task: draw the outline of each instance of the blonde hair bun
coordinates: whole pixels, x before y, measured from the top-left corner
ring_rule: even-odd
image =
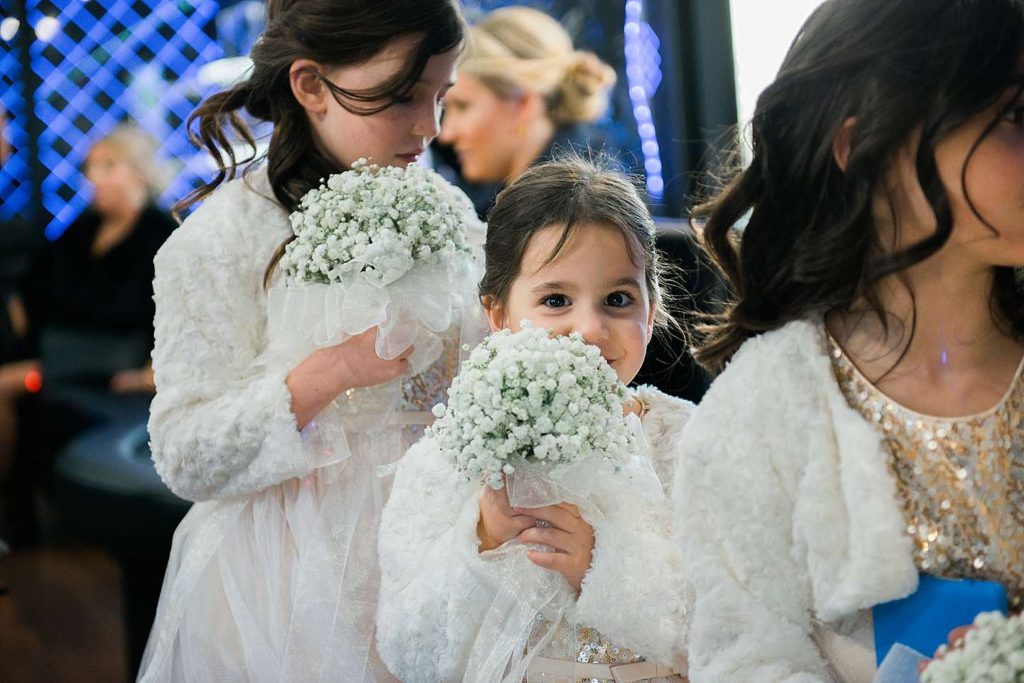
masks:
[[[576,50],[558,87],[549,97],[548,108],[553,122],[561,124],[591,122],[603,115],[608,106],[608,94],[616,79],[615,71],[591,52]]]
[[[459,71],[474,76],[501,97],[513,97],[523,91],[538,93],[546,102],[549,118],[557,125],[590,122],[600,117],[607,108],[608,92],[617,80],[614,70],[591,52],[574,50],[569,33],[552,17],[538,10],[521,6],[510,6],[493,11],[471,29],[469,44]]]

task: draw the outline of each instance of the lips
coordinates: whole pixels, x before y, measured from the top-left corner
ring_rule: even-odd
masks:
[[[410,164],[415,163],[423,152],[423,150],[416,152],[412,152],[396,154],[394,158],[401,160],[406,164]]]

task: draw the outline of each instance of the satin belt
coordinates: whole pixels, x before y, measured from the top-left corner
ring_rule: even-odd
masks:
[[[597,679],[610,680],[616,683],[630,683],[660,677],[679,676],[677,680],[682,681],[686,680],[670,668],[643,661],[639,662],[611,665],[605,664],[585,663],[546,657],[537,656],[531,662],[528,668],[528,676],[532,674],[540,674],[579,679]]]
[[[396,411],[394,418],[395,423],[401,425],[420,425],[429,426],[437,419],[430,411]]]

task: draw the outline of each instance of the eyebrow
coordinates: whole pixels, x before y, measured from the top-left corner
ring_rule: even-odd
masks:
[[[531,292],[539,293],[543,291],[564,290],[569,288],[568,284],[563,282],[555,281],[553,282],[549,282],[543,283],[531,289]]]
[[[642,285],[636,278],[628,277],[624,277],[613,283],[613,286],[633,286],[638,289],[642,289]]]

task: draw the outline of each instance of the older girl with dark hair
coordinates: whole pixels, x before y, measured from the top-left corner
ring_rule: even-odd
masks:
[[[288,216],[306,192],[363,157],[381,166],[411,164],[438,133],[441,99],[449,87],[464,33],[463,19],[454,0],[271,0],[266,30],[252,50],[253,67],[246,80],[204,102],[192,116],[198,138],[218,163],[220,174],[189,199],[205,199],[155,259],[156,343],[153,358],[157,391],[149,424],[156,468],[174,492],[196,502],[176,533],[158,612],[144,659],[141,680],[390,681],[373,647],[377,585],[376,530],[388,483],[365,453],[367,434],[347,434],[346,451],[317,446],[316,416],[340,394],[393,381],[407,372],[410,348],[388,361],[374,353],[376,328],[314,352],[294,366],[272,360],[267,347],[267,286],[282,274],[276,266],[284,245],[293,235]],[[232,146],[233,137],[252,142],[241,111],[274,124],[264,167],[250,166],[242,178],[231,180],[242,164]]]
[[[758,100],[752,126],[753,159],[721,194],[698,210],[705,245],[732,285],[732,302],[711,326],[697,356],[721,372],[687,429],[676,493],[684,555],[692,568],[698,593],[691,633],[691,678],[695,683],[871,681],[876,663],[870,607],[914,593],[921,573],[937,577],[984,579],[1004,586],[1016,611],[1024,594],[1024,360],[1024,298],[1017,269],[1024,265],[1024,4],[1018,0],[828,0],[810,17],[795,40],[777,77]]]

